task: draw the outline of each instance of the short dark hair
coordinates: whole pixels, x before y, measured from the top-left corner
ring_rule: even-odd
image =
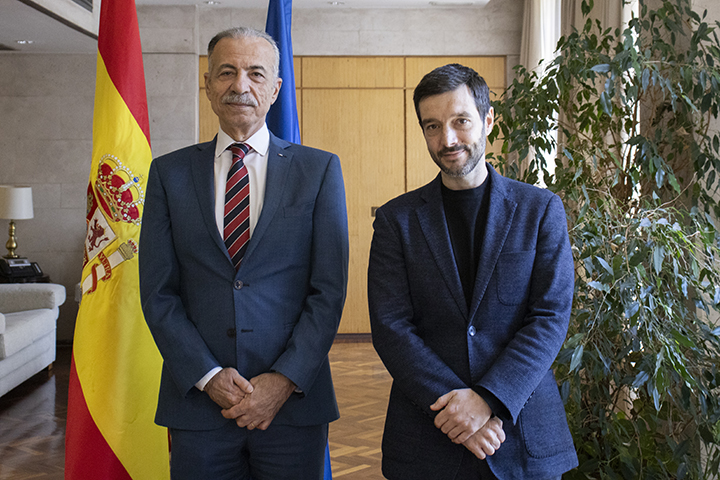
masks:
[[[224,30],[216,34],[209,42],[207,51],[208,59],[208,69],[210,72],[211,66],[211,57],[217,43],[224,38],[261,38],[269,42],[274,52],[275,58],[274,65],[272,65],[274,76],[277,78],[279,74],[279,66],[280,54],[279,49],[273,37],[265,32],[250,28],[241,26]]]
[[[426,97],[440,94],[455,90],[463,85],[467,85],[475,100],[476,107],[482,119],[486,116],[490,108],[489,89],[484,79],[474,69],[455,63],[439,67],[424,76],[414,90],[413,100],[418,120],[422,125],[422,120],[420,116],[419,105],[420,101]]]

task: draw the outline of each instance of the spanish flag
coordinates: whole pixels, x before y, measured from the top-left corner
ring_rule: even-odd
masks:
[[[169,478],[168,433],[153,422],[159,386],[161,358],[144,320],[139,297],[137,254],[147,176],[152,158],[149,137],[149,126],[140,37],[134,0],[110,0],[102,2],[99,29],[95,103],[94,108],[92,161],[87,197],[87,227],[81,283],[82,297],[75,329],[66,432],[65,480],[88,480],[133,479],[161,480]]]

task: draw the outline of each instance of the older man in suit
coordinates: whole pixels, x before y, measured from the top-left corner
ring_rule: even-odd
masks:
[[[172,440],[171,474],[173,479],[245,479],[264,480],[321,478],[329,422],[339,418],[327,356],[341,317],[347,284],[348,238],[344,190],[339,160],[334,154],[281,141],[269,132],[264,119],[281,86],[278,71],[279,52],[272,38],[262,32],[237,27],[217,34],[209,44],[205,89],[221,128],[213,141],[184,148],[154,160],[149,175],[140,246],[140,281],[143,312],[164,360],[156,421],[170,428]]]
[[[573,293],[573,266],[563,206],[559,198],[548,191],[504,178],[485,162],[486,138],[494,123],[486,82],[472,69],[454,63],[437,69],[425,76],[414,91],[415,109],[431,156],[440,169],[438,177],[428,185],[394,199],[377,210],[369,266],[369,302],[374,346],[393,378],[383,441],[383,472],[388,479],[555,479],[578,463],[551,366],[566,336]]]

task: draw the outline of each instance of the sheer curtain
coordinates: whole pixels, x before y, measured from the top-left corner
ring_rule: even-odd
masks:
[[[547,62],[552,60],[557,42],[561,35],[562,30],[561,25],[563,0],[525,0],[520,58],[520,63],[528,70],[536,70],[538,74],[542,76],[543,68],[541,61]]]
[[[639,0],[627,0],[624,2],[621,0],[595,0],[593,9],[590,14],[590,18],[594,20],[600,20],[601,24],[606,28],[625,27],[632,17],[633,13],[637,14],[639,6]],[[580,30],[584,23],[581,10],[581,6],[582,0],[562,0],[561,29],[563,35],[569,35],[574,27]]]
[[[547,64],[553,60],[556,45],[562,33],[562,10],[563,4],[562,0],[525,0],[520,57],[520,64],[529,71],[534,71],[542,77]],[[552,151],[546,155],[548,171],[554,172],[556,152]],[[531,151],[526,159],[519,165],[522,172],[527,169],[530,162],[535,157],[535,152]],[[557,142],[557,130],[550,133]],[[541,174],[539,181],[540,185],[546,185]]]
[[[546,65],[554,59],[557,42],[561,36],[571,34],[573,27],[581,30],[585,20],[582,15],[582,0],[525,0],[520,57],[520,64],[528,70],[536,72],[539,76],[543,75]],[[600,20],[604,28],[623,27],[638,10],[638,0],[623,2],[623,0],[595,0],[593,9],[590,14],[590,18]],[[553,172],[554,168],[556,152],[548,152],[547,159],[547,167],[549,172]],[[557,142],[557,130],[550,133]],[[527,168],[528,160],[521,165],[521,169]]]

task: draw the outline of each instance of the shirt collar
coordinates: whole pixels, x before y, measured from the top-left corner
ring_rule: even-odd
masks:
[[[244,143],[250,146],[255,152],[264,157],[267,153],[269,146],[269,139],[270,141],[269,131],[266,124],[263,123],[262,127],[248,139]],[[219,128],[215,153],[215,157],[219,157],[229,146],[236,142],[220,128]]]

